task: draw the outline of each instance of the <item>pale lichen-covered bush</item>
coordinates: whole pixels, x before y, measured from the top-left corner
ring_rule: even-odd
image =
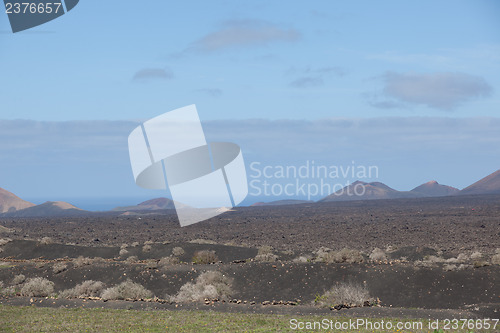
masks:
[[[17,275],[16,275],[11,282],[12,285],[16,286],[21,284],[26,281],[26,279],[25,275],[21,274]]]
[[[273,248],[270,246],[265,245],[258,248],[258,253],[257,253],[258,255],[265,254],[269,254],[273,253]]]
[[[349,249],[345,248],[340,251],[338,251],[330,252],[326,259],[326,262],[331,263],[361,263],[365,260],[364,259],[361,253],[357,250]]]
[[[90,265],[93,261],[92,259],[87,257],[79,256],[79,257],[73,260],[73,265],[76,267],[81,267],[86,265]]]
[[[386,261],[387,259],[386,253],[382,250],[379,248],[375,248],[371,253],[369,257],[371,261]]]
[[[87,280],[77,285],[73,288],[65,290],[60,293],[60,296],[64,298],[69,298],[90,297],[99,297],[102,292],[105,286],[103,282],[90,280]]]
[[[267,262],[274,262],[278,260],[278,256],[273,253],[273,248],[270,246],[265,245],[258,248],[258,252],[255,258],[256,261]]]
[[[125,262],[130,264],[131,263],[136,263],[138,261],[138,257],[136,256],[132,256],[128,257],[126,260],[125,258]]]
[[[316,257],[314,261],[318,262],[335,263],[362,263],[364,260],[363,255],[357,250],[349,249],[345,248],[339,251],[334,251],[326,247],[322,247],[316,251],[315,254]]]
[[[298,257],[293,259],[292,261],[295,263],[307,263],[311,261],[311,257],[309,256],[300,256]]]
[[[192,259],[192,262],[196,264],[210,264],[214,263],[218,261],[218,258],[215,252],[216,251],[202,250],[195,252],[195,253]]]
[[[40,239],[40,244],[44,245],[48,245],[53,243],[53,239],[50,237],[44,237]]]
[[[159,266],[159,261],[155,259],[148,259],[150,260],[146,260],[145,264],[145,268],[150,269],[157,269]]]
[[[167,296],[171,301],[178,302],[198,301],[202,301],[205,299],[228,299],[232,292],[232,280],[221,273],[217,271],[208,271],[199,275],[194,284],[189,282],[182,286],[177,294],[172,297]]]
[[[483,256],[481,252],[477,251],[476,251],[472,253],[470,257],[473,260],[482,260],[483,258]]]
[[[340,283],[331,289],[321,296],[316,298],[315,304],[321,306],[327,306],[332,307],[338,305],[345,305],[351,307],[356,307],[363,306],[367,303],[372,304],[375,300],[370,294],[367,288],[361,284],[351,283]]]
[[[497,249],[496,250],[495,256],[494,254],[491,259],[491,263],[495,265],[500,265],[500,248],[499,248]]]
[[[313,253],[315,257],[314,261],[317,262],[326,262],[327,260],[327,258],[332,250],[330,248],[324,247],[320,247],[317,251],[313,252]]]
[[[52,268],[54,274],[58,274],[66,270],[67,270],[67,264],[66,264],[62,262],[57,262],[59,263],[55,263]]]
[[[179,264],[179,258],[174,256],[167,256],[169,257],[164,257],[160,259],[159,264],[159,266],[164,267],[162,266],[167,266]]]
[[[22,296],[35,297],[46,297],[51,295],[54,291],[54,283],[45,278],[39,277],[34,277],[36,278],[31,278],[26,281],[21,288],[20,293]]]
[[[135,283],[130,280],[128,280],[116,286],[107,289],[102,293],[101,297],[105,300],[118,300],[131,299],[136,300],[152,298],[153,295],[152,292],[143,287],[141,284]]]
[[[172,249],[172,253],[173,255],[179,257],[177,256],[182,256],[185,252],[181,247],[175,247]]]

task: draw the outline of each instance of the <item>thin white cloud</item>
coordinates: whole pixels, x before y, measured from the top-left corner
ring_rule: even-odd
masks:
[[[333,76],[340,77],[344,76],[346,72],[343,68],[339,67],[328,67],[314,68],[308,67],[304,69],[298,69],[294,67],[287,70],[286,75],[293,76],[298,76],[290,82],[290,86],[297,88],[304,88],[320,86],[324,85],[325,79]]]
[[[132,79],[135,82],[144,82],[154,80],[167,80],[173,78],[173,74],[171,70],[167,69],[159,68],[145,68],[140,70],[135,73]]]
[[[195,90],[197,92],[204,93],[209,95],[213,97],[219,97],[221,96],[223,92],[221,89],[215,88],[203,88]]]
[[[378,96],[376,101],[368,101],[372,106],[386,108],[392,108],[399,103],[403,106],[422,105],[432,108],[450,111],[469,101],[490,96],[494,90],[483,77],[463,73],[447,72],[429,73],[425,74],[388,72],[380,78],[383,80],[382,101]]]
[[[259,46],[264,46],[276,42],[292,42],[297,41],[300,37],[300,33],[294,29],[283,29],[267,21],[251,20],[233,20],[224,22],[221,28],[204,36],[190,45],[186,51],[192,51],[204,53],[211,52],[234,47]]]

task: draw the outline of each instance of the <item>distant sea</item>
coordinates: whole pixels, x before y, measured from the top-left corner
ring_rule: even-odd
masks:
[[[27,197],[23,199],[36,204],[41,204],[49,200],[52,201],[62,201],[67,202],[79,208],[90,211],[108,211],[120,206],[133,206],[143,202],[155,198],[153,197],[75,197],[41,198],[31,198]],[[308,199],[301,197],[279,196],[271,197],[273,196],[249,196],[238,206],[249,206],[257,202],[268,202],[282,200],[298,199],[303,200]],[[316,200],[321,198],[313,198]]]

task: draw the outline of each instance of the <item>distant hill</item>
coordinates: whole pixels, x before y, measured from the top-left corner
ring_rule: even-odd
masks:
[[[39,205],[29,207],[21,210],[9,212],[5,213],[0,216],[5,217],[46,217],[69,216],[79,216],[83,215],[90,214],[90,212],[83,210],[72,205],[68,203],[59,201],[48,201],[44,203]]]
[[[114,208],[113,211],[147,211],[160,210],[175,209],[174,201],[168,198],[157,198],[148,200],[133,206],[129,206],[119,207]],[[176,203],[182,207],[188,207],[187,205]]]
[[[255,203],[252,205],[250,206],[271,206],[286,205],[301,204],[310,203],[314,203],[314,201],[306,200],[298,200],[290,199],[288,200],[280,200],[268,202],[259,202]]]
[[[430,197],[449,196],[458,194],[460,191],[459,189],[449,186],[440,184],[436,181],[430,181],[415,188],[410,191],[419,194],[421,194],[426,197]]]
[[[500,170],[497,171],[485,177],[460,191],[459,195],[465,195],[488,194],[500,194]]]
[[[407,198],[423,197],[424,195],[416,192],[398,191],[380,182],[374,182],[368,183],[360,181],[357,181],[328,196],[318,201],[320,202],[343,201],[368,200],[386,199]]]
[[[0,213],[12,212],[34,206],[36,206],[32,203],[24,200],[18,197],[14,194],[4,189],[0,188]]]

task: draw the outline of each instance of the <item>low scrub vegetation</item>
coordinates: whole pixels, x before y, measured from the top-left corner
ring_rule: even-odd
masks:
[[[160,259],[159,264],[161,267],[173,265],[179,264],[180,261],[178,257],[172,256],[167,256],[169,257],[164,257]]]
[[[87,257],[79,256],[79,257],[73,260],[73,265],[76,267],[81,267],[86,265],[90,265],[93,261],[92,259]]]
[[[256,261],[267,262],[273,262],[277,261],[279,257],[273,253],[273,248],[270,246],[265,245],[267,246],[262,246],[258,248],[258,252],[255,258]]]
[[[26,279],[25,275],[21,274],[17,275],[12,279],[11,284],[15,286],[19,285],[26,281]]]
[[[386,261],[387,259],[386,252],[378,248],[375,248],[371,253],[369,257],[370,259],[371,260],[377,262]]]
[[[339,305],[349,307],[356,307],[373,305],[375,303],[375,299],[371,297],[367,287],[360,284],[352,283],[339,283],[331,289],[321,296],[316,296],[315,304],[319,306],[323,306],[334,307]]]
[[[67,270],[67,264],[62,262],[57,262],[59,263],[55,263],[52,268],[54,274],[58,274],[66,270]]]
[[[208,271],[199,275],[194,283],[189,282],[182,286],[176,296],[167,296],[167,299],[177,302],[202,301],[206,299],[228,299],[232,292],[232,279],[217,271]]]
[[[182,256],[185,252],[181,247],[175,247],[172,249],[172,253],[173,255],[179,257],[177,256]]]
[[[20,291],[21,296],[36,297],[44,297],[51,296],[54,291],[54,283],[45,278],[39,277],[34,277],[36,278],[31,278],[26,281],[23,285]]]
[[[315,252],[316,257],[315,260],[316,262],[337,263],[352,263],[350,264],[358,263],[362,263],[364,260],[362,253],[360,251],[351,249],[345,248],[339,251],[334,251],[330,249],[325,247],[321,247],[318,251]]]
[[[210,264],[214,263],[218,261],[218,258],[215,252],[216,251],[203,250],[195,252],[195,253],[191,261],[195,264]]]
[[[60,297],[67,298],[92,297],[99,297],[103,291],[105,286],[103,282],[90,280],[87,280],[77,285],[73,288],[65,290],[60,293]]]
[[[309,256],[304,255],[293,259],[292,261],[295,263],[306,263],[310,262],[312,258]]]
[[[136,263],[138,261],[138,257],[136,256],[131,256],[126,259],[125,260],[126,263]]]
[[[136,300],[152,298],[153,295],[151,291],[148,290],[141,285],[130,280],[127,280],[116,286],[104,290],[101,296],[104,300],[120,300],[131,299]]]
[[[155,259],[148,259],[150,260],[146,260],[145,264],[145,268],[148,269],[157,269],[159,266],[159,261]]]
[[[499,248],[497,249],[496,250],[495,256],[494,254],[491,259],[491,263],[495,265],[500,265],[500,248]]]
[[[48,245],[54,243],[53,239],[50,237],[44,237],[40,239],[40,244],[44,245]]]

